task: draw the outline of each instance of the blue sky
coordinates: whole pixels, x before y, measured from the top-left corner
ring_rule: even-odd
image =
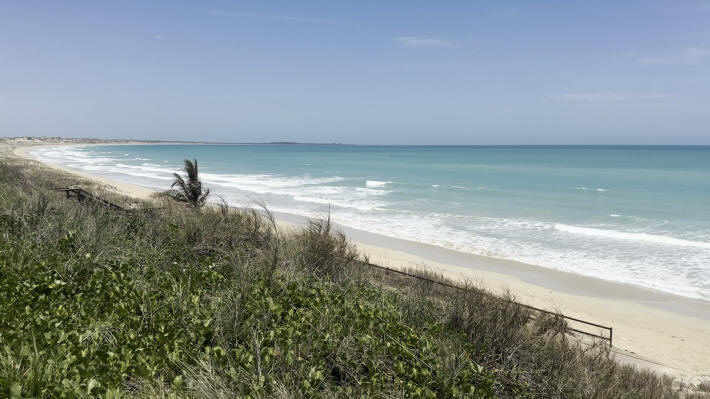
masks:
[[[80,137],[270,141],[281,140],[386,144],[623,144],[710,144],[710,1],[400,1],[321,1],[203,1],[197,2],[7,1],[0,3],[0,136],[41,135]]]

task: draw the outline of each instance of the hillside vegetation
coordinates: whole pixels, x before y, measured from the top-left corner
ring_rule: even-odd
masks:
[[[118,211],[68,199],[48,188],[78,184],[95,191],[87,182],[23,162],[10,160],[0,166],[0,397],[96,397],[301,398],[372,397],[453,398],[474,397],[677,398],[670,379],[616,364],[602,346],[582,347],[564,333],[559,317],[538,317],[531,323],[529,311],[477,288],[466,291],[444,291],[424,282],[390,276],[363,266],[344,236],[331,230],[329,221],[317,221],[297,232],[281,232],[265,212],[214,207],[198,210],[168,201],[159,204],[143,204],[144,210]],[[128,199],[102,192],[110,200],[125,204]]]

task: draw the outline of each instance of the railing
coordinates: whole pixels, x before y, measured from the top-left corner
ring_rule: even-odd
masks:
[[[509,301],[519,306],[538,312],[563,318],[564,320],[598,328],[608,332],[608,336],[593,333],[573,328],[566,324],[565,327],[566,330],[596,338],[609,341],[609,346],[612,346],[613,338],[613,328],[564,315],[564,314],[554,312],[513,301]],[[54,188],[53,191],[60,191],[66,193],[67,198],[75,198],[80,202],[86,200],[98,203],[113,210],[128,210],[120,206],[105,200],[80,188]],[[428,282],[453,289],[463,291],[469,291],[469,289],[461,286],[431,279],[425,277],[412,274],[399,270],[378,265],[368,262],[360,261],[359,263],[365,266],[371,267],[386,271],[388,273],[393,273]]]
[[[564,326],[566,330],[603,340],[609,341],[609,346],[612,346],[613,340],[613,328],[572,317],[559,313],[535,307],[514,301],[510,302],[522,307],[538,312],[563,318],[566,321],[580,324],[597,328],[608,332],[608,336],[597,334],[571,327],[568,325]],[[362,265],[379,269],[389,273],[393,273],[428,282],[449,288],[462,291],[469,291],[469,289],[464,287],[444,282],[431,279],[417,275],[408,273],[404,271],[386,267],[367,262],[361,261]]]
[[[124,208],[120,206],[103,199],[87,191],[80,188],[54,188],[50,190],[56,191],[65,192],[67,198],[74,198],[81,202],[87,200],[97,203],[106,207],[113,210],[124,210]]]

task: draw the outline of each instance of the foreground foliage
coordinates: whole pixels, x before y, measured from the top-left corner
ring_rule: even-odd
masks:
[[[0,396],[5,397],[285,397],[639,397],[676,397],[669,380],[615,364],[600,347],[588,352],[568,342],[555,320],[541,319],[530,325],[528,311],[478,289],[467,294],[440,292],[430,285],[398,280],[362,268],[344,237],[331,231],[328,221],[315,223],[299,232],[284,235],[269,218],[252,211],[209,209],[202,212],[184,212],[180,206],[167,203],[160,213],[145,211],[119,212],[72,202],[42,188],[68,177],[37,169],[0,164],[0,307]]]

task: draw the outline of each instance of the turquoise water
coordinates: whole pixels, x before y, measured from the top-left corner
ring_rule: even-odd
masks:
[[[203,179],[212,192],[236,206],[255,206],[261,200],[273,210],[309,216],[325,216],[329,209],[334,220],[350,227],[468,252],[504,258],[611,280],[625,282],[690,297],[710,299],[710,147],[608,147],[548,146],[536,147],[264,145],[129,145],[39,148],[29,152],[36,158],[79,170],[156,189],[168,189],[172,172],[180,171],[183,158],[198,158]]]

